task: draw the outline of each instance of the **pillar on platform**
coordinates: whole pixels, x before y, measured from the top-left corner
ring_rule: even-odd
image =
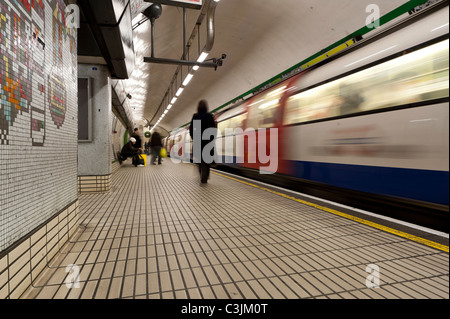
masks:
[[[89,79],[89,96],[90,100],[89,115],[89,122],[85,125],[90,132],[88,140],[79,140],[78,147],[78,189],[80,193],[93,192],[106,192],[110,190],[111,175],[112,171],[111,165],[112,123],[111,125],[112,111],[112,96],[111,75],[107,67],[102,65],[78,64],[78,71],[79,78],[85,78]],[[83,122],[87,119],[79,119]]]

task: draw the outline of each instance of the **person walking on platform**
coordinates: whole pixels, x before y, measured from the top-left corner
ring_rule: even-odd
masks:
[[[190,125],[189,132],[193,142],[193,149],[194,163],[199,164],[199,171],[201,179],[201,183],[207,183],[210,173],[210,166],[214,159],[214,154],[215,138],[217,134],[217,125],[212,114],[208,113],[208,104],[206,100],[202,100],[198,103],[197,113],[193,115]]]
[[[152,134],[150,142],[151,150],[151,165],[156,165],[155,162],[156,158],[158,158],[158,165],[161,165],[161,156],[162,142],[161,135],[157,132],[156,131]]]
[[[128,158],[131,157],[133,158],[133,163],[136,167],[137,166],[135,163],[141,151],[141,149],[136,147],[136,139],[132,137],[131,137],[129,142],[123,146],[122,151],[117,153],[118,159],[120,164]]]

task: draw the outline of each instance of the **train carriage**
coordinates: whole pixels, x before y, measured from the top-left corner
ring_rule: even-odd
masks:
[[[445,6],[428,10],[373,36],[363,39],[346,50],[275,86],[216,115],[219,135],[216,141],[216,162],[223,166],[237,168],[246,174],[281,185],[324,196],[340,201],[345,197],[374,203],[391,205],[389,211],[393,212],[400,207],[412,211],[433,211],[438,218],[448,221],[449,171],[449,72],[448,2]],[[185,140],[187,151],[192,147],[190,141]],[[276,132],[276,139],[269,139]],[[269,155],[262,159],[259,155]]]

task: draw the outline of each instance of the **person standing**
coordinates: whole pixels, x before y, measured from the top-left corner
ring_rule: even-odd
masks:
[[[157,157],[158,159],[158,165],[161,165],[161,157],[162,141],[161,137],[159,133],[155,131],[152,135],[151,138],[150,142],[151,150],[151,162],[150,160],[151,165],[155,165],[155,161]]]
[[[135,128],[132,137],[136,140],[135,147],[141,149],[142,151],[142,141],[140,135],[139,129],[137,128]]]
[[[214,141],[217,134],[217,125],[212,114],[208,113],[208,104],[206,100],[201,100],[198,105],[197,113],[193,115],[190,125],[189,131],[190,135],[193,140],[194,163],[199,163],[199,171],[201,179],[201,183],[207,183],[210,172],[210,165],[212,164],[214,157]],[[204,136],[202,135],[208,130]]]

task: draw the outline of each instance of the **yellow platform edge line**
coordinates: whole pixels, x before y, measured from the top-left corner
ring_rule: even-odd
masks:
[[[410,234],[388,227],[357,217],[332,209],[303,200],[263,187],[225,175],[215,172],[211,172],[214,174],[258,189],[269,192],[276,195],[301,203],[305,205],[343,217],[368,226],[414,241],[437,249],[445,252],[449,253],[449,246],[444,245]]]

